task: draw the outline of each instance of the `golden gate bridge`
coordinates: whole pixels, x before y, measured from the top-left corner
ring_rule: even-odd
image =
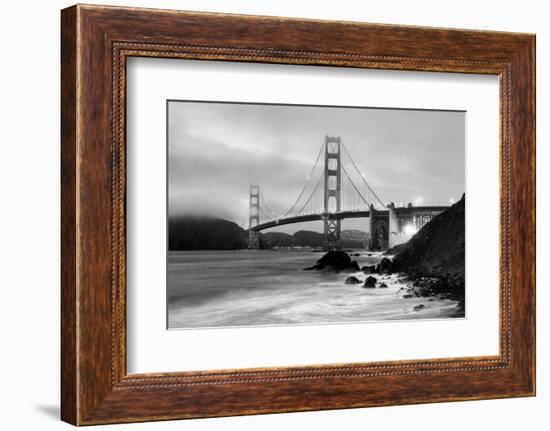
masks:
[[[372,250],[384,250],[406,241],[425,224],[438,214],[446,210],[450,206],[414,206],[410,203],[406,206],[396,207],[394,203],[384,204],[367,181],[354,161],[340,137],[325,136],[312,168],[302,189],[295,201],[285,212],[279,215],[275,214],[262,193],[259,185],[251,185],[249,197],[249,248],[260,248],[260,231],[267,229],[290,224],[313,221],[322,221],[324,228],[324,250],[340,249],[341,237],[341,220],[351,218],[369,218],[366,228],[369,239],[368,248]]]

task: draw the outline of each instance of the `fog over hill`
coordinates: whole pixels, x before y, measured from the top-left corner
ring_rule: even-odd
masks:
[[[205,216],[191,215],[169,218],[169,250],[219,250],[246,249],[248,245],[248,232],[233,222],[224,219]],[[301,230],[291,234],[280,232],[266,232],[260,234],[260,244],[262,248],[321,247],[325,236],[320,232],[305,230]],[[366,233],[358,230],[342,230],[342,246],[346,248],[363,248],[367,243],[368,238]]]
[[[195,216],[182,216],[169,219],[169,239],[168,237],[169,250],[221,250],[240,249],[247,248],[248,242],[248,233],[236,224],[230,221],[223,219],[193,215]]]

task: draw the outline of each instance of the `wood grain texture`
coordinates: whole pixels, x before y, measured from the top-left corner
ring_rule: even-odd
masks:
[[[61,253],[62,257],[61,276],[61,312],[62,316],[61,335],[61,417],[66,421],[73,423],[77,422],[77,407],[78,403],[77,386],[77,310],[76,287],[76,214],[77,210],[76,201],[76,67],[77,60],[76,39],[77,30],[76,23],[76,9],[72,8],[62,14],[61,31],[61,185]]]
[[[535,194],[534,89],[535,39],[533,35],[230,15],[78,5],[62,11],[62,419],[76,425],[326,409],[534,395],[535,388]],[[131,56],[253,62],[494,74],[500,76],[501,134],[501,303],[500,354],[495,357],[444,358],[431,360],[257,369],[126,375],[125,304],[126,293],[125,250],[126,59]]]

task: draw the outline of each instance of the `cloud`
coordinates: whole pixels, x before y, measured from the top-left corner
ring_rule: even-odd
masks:
[[[224,217],[239,223],[247,223],[249,185],[259,184],[263,195],[275,213],[281,214],[292,205],[305,182],[323,142],[326,134],[340,136],[358,168],[379,196],[386,202],[409,202],[421,196],[425,203],[447,203],[450,198],[458,198],[465,190],[464,142],[465,136],[464,113],[456,112],[264,105],[187,102],[169,102],[169,212],[171,216],[188,213],[203,213]],[[321,156],[319,171],[313,175],[321,175],[323,160]],[[350,171],[355,169],[348,160],[345,168]]]

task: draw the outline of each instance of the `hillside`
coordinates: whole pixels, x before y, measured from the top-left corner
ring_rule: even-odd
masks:
[[[293,235],[281,232],[266,232],[261,234],[262,241],[266,248],[277,247],[321,247],[324,240],[324,235],[318,232],[301,230],[293,234]]]
[[[228,220],[215,218],[196,216],[180,216],[169,220],[169,250],[210,250],[217,249],[222,250],[247,248],[248,244],[248,233],[236,224]]]
[[[392,250],[395,254],[392,266],[392,271],[404,272],[413,277],[436,277],[445,282],[451,290],[464,288],[465,260],[465,194],[459,201],[446,211],[438,215],[428,223],[404,245],[398,246]]]
[[[169,220],[169,250],[218,250],[244,249],[248,247],[248,233],[236,224],[224,219],[202,216],[180,216]],[[293,235],[281,232],[266,232],[260,234],[260,242],[261,248],[281,247],[285,248],[296,247],[306,247],[317,248],[322,247],[324,240],[324,234],[316,231],[299,230]],[[346,248],[363,248],[362,236],[367,235],[361,231],[342,231],[342,246]]]
[[[267,247],[294,247],[294,237],[289,234],[281,232],[267,232],[262,234],[262,237]]]
[[[367,245],[369,239],[369,235],[365,232],[360,230],[354,229],[343,229],[341,232],[341,239],[344,241],[355,241],[362,242]]]
[[[312,231],[300,230],[293,235],[294,241],[295,246],[302,247],[322,247],[324,240],[324,234],[319,232]]]
[[[322,247],[324,240],[324,234],[319,232],[302,230],[292,235],[281,232],[270,232],[262,233],[261,237],[264,243],[267,248],[274,247],[308,247],[317,248]],[[341,246],[345,248],[363,248],[367,241],[367,233],[357,230],[342,230],[342,235]]]

